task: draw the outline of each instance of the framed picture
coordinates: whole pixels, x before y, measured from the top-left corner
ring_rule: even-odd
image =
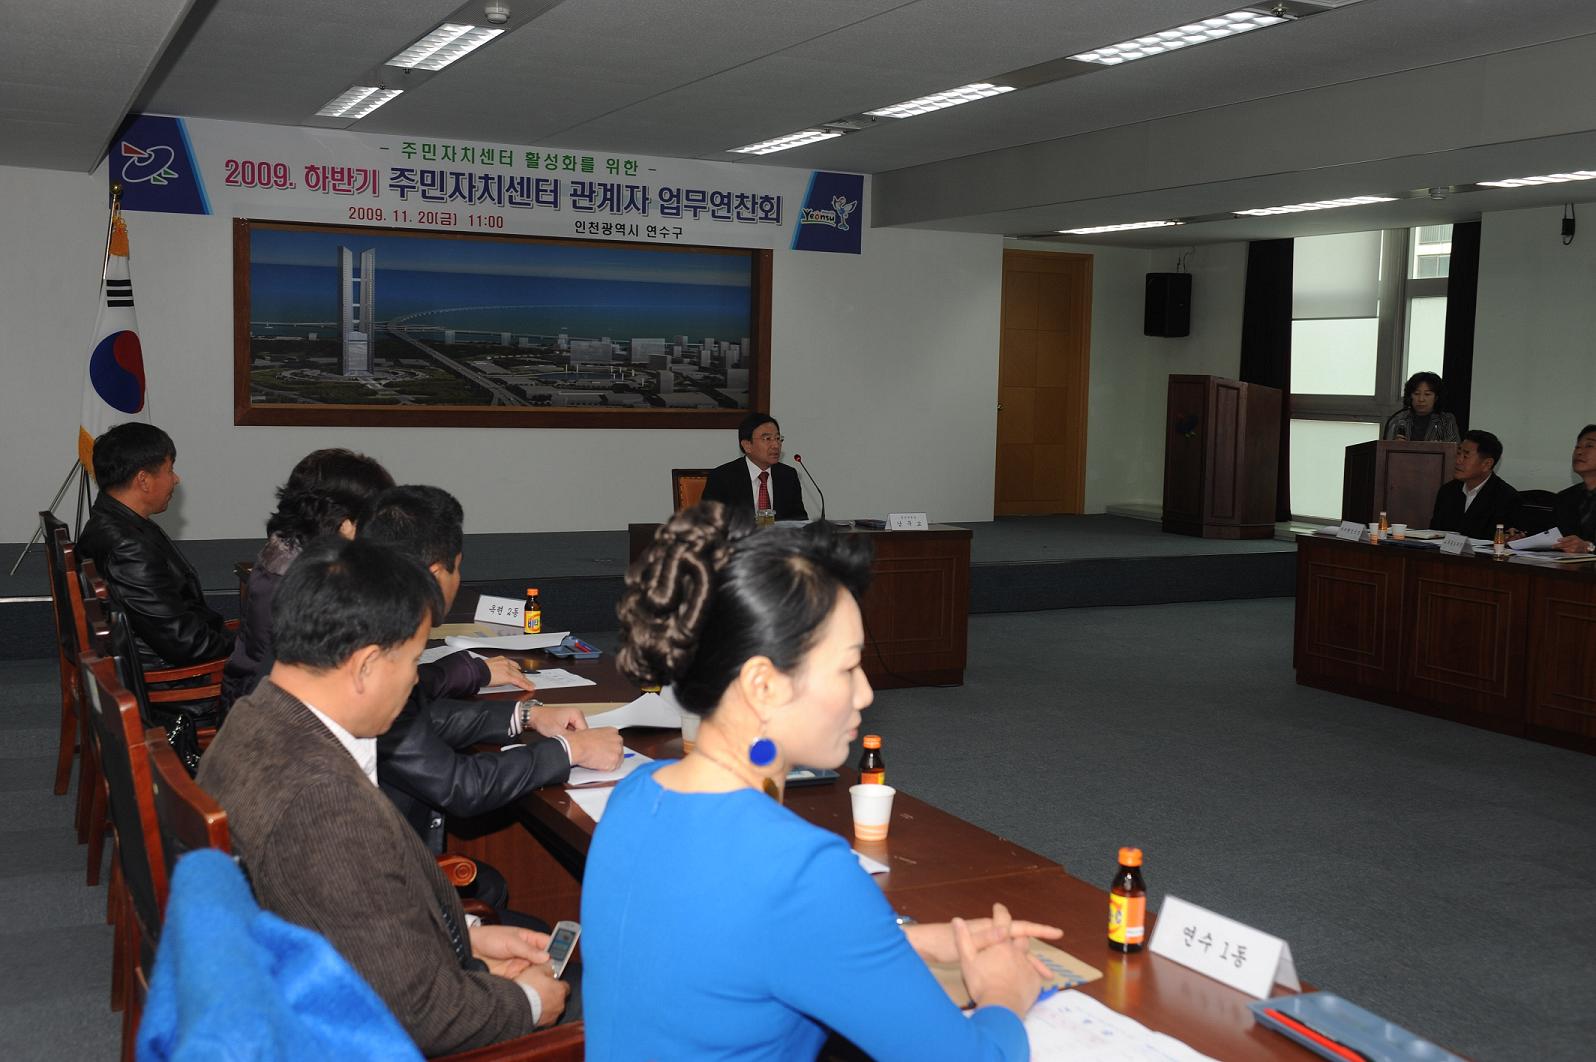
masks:
[[[358,425],[706,428],[734,427],[748,411],[768,409],[771,251],[289,223],[234,219],[235,424],[255,425]]]

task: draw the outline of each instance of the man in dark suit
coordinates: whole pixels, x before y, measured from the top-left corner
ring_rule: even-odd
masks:
[[[1502,445],[1495,435],[1487,431],[1471,430],[1463,435],[1454,459],[1454,479],[1441,487],[1437,493],[1430,528],[1438,531],[1461,532],[1473,539],[1492,539],[1498,524],[1511,529],[1518,504],[1518,492],[1494,473],[1503,453]]]
[[[781,463],[783,438],[778,423],[766,413],[750,413],[739,426],[738,435],[743,457],[717,467],[710,472],[701,500],[718,501],[729,506],[755,509],[774,509],[776,520],[808,520],[798,474],[792,467]]]
[[[92,460],[99,492],[78,543],[78,555],[93,560],[116,602],[124,608],[137,639],[145,667],[186,666],[228,655],[235,638],[222,616],[206,604],[197,572],[151,517],[166,510],[181,480],[174,471],[175,446],[166,432],[148,423],[125,423],[111,428],[94,441]]]
[[[549,972],[546,935],[510,926],[471,925],[433,856],[376,783],[376,738],[390,727],[416,682],[417,660],[432,625],[442,617],[442,598],[434,578],[419,564],[371,543],[328,538],[309,545],[283,579],[274,601],[275,665],[253,692],[238,701],[202,761],[197,781],[226,809],[234,851],[242,859],[261,907],[324,935],[378,993],[426,1056],[448,1054],[522,1036],[558,1018],[569,988]]]
[[[1558,550],[1571,553],[1596,553],[1596,424],[1588,424],[1579,432],[1572,458],[1572,472],[1582,480],[1557,494],[1553,506],[1554,519],[1563,536],[1557,544]]]

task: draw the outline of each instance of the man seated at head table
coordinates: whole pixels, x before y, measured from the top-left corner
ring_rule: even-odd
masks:
[[[380,546],[328,536],[309,545],[284,577],[273,603],[276,660],[267,678],[238,702],[202,760],[197,780],[227,812],[232,843],[262,908],[325,936],[378,993],[425,1055],[446,1054],[523,1036],[560,1015],[568,988],[549,972],[546,935],[510,926],[471,925],[433,856],[376,783],[376,738],[390,726],[415,684],[417,661],[432,625],[443,617],[442,593],[427,569]]]
[[[504,808],[539,786],[565,783],[572,765],[611,770],[620,765],[625,749],[616,728],[588,728],[584,714],[576,707],[541,706],[531,698],[514,701],[473,699],[479,686],[508,683],[532,691],[516,660],[498,655],[487,663],[462,650],[419,668],[420,676],[397,719],[377,742],[377,782],[435,854],[443,851],[447,816],[470,817]],[[426,566],[440,587],[445,611],[453,604],[463,573],[463,513],[458,501],[441,487],[402,485],[380,493],[355,537],[383,546]],[[509,893],[500,872],[478,860],[478,876],[461,894],[503,909]],[[506,750],[497,748],[524,734],[531,739]],[[478,744],[492,744],[493,751],[472,751]]]
[[[745,417],[738,429],[739,446],[744,456],[715,468],[710,472],[701,500],[720,502],[734,508],[774,510],[776,520],[808,520],[798,474],[792,467],[781,463],[783,439],[779,424],[768,414],[755,412]]]
[[[1564,535],[1556,545],[1560,551],[1572,553],[1596,553],[1596,424],[1588,424],[1579,431],[1572,457],[1572,472],[1582,480],[1558,493],[1554,501],[1553,515],[1556,526]]]
[[[1463,533],[1473,539],[1492,539],[1498,525],[1510,529],[1518,504],[1518,492],[1494,473],[1504,452],[1502,446],[1495,434],[1479,430],[1472,430],[1464,434],[1454,459],[1454,478],[1438,490],[1430,525],[1433,530]]]

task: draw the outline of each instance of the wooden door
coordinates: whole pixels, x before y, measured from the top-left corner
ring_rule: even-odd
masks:
[[[1083,254],[1004,251],[994,511],[998,515],[1082,513],[1084,497],[1092,280],[1092,256]]]

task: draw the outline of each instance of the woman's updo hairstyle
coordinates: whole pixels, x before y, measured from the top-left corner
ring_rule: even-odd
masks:
[[[277,509],[268,520],[267,533],[292,547],[299,548],[320,535],[336,532],[346,519],[358,525],[366,518],[377,495],[395,484],[392,477],[382,465],[372,458],[341,448],[328,448],[311,452],[295,466],[288,480],[277,492]]]
[[[658,529],[654,541],[628,572],[625,592],[617,608],[623,639],[617,660],[620,671],[641,685],[671,684],[679,702],[690,711],[709,717],[748,659],[763,655],[784,672],[792,672],[814,645],[843,588],[859,599],[868,585],[872,549],[863,538],[838,536],[829,525],[818,522],[803,528],[771,528],[754,532],[751,511],[709,502],[676,514]]]

